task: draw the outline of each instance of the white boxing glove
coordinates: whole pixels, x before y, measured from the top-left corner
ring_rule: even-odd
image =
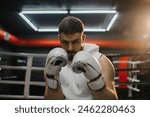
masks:
[[[73,59],[73,71],[78,74],[83,72],[85,77],[90,80],[89,81],[87,84],[91,90],[98,90],[102,89],[105,85],[105,81],[104,80],[101,72],[101,68],[98,61],[89,53],[84,51],[80,51],[76,54],[75,55]]]
[[[46,82],[49,88],[56,89],[57,89],[58,85],[60,84],[59,73],[61,71],[61,67],[63,67],[67,64],[68,58],[68,56],[65,50],[61,48],[55,48],[51,50],[48,54],[46,60],[44,71],[44,76],[46,80]]]

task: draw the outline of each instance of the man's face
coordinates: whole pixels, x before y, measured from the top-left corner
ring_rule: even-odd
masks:
[[[79,33],[67,34],[61,33],[59,36],[61,47],[66,50],[66,51],[68,55],[69,60],[72,61],[73,58],[76,53],[81,50],[85,39],[85,35],[82,34],[84,33]]]

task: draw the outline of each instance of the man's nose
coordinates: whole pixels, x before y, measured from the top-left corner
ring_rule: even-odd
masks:
[[[73,46],[72,43],[69,43],[68,50],[71,51],[73,50]]]

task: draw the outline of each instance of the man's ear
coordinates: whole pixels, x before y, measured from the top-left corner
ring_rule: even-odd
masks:
[[[83,34],[82,37],[82,43],[85,43],[86,35],[87,34]]]

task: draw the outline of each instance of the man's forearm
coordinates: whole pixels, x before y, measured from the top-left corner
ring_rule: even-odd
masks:
[[[63,100],[64,98],[64,96],[62,92],[61,85],[60,87],[59,85],[57,89],[51,89],[46,86],[45,92],[44,95],[44,99],[51,100]]]
[[[116,92],[115,92],[112,90],[105,86],[103,89],[96,91],[92,91],[92,93],[94,97],[95,100],[114,100],[118,99]]]

